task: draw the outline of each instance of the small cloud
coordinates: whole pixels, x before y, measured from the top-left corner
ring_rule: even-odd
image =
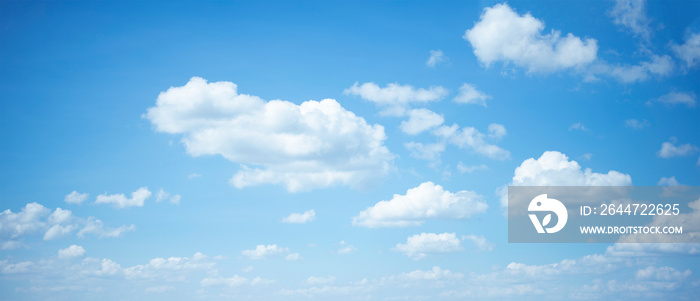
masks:
[[[669,142],[662,143],[661,149],[657,152],[657,156],[663,158],[667,158],[685,156],[689,155],[697,151],[698,147],[694,145],[688,143],[676,146],[677,139],[675,137],[671,137]]]
[[[675,178],[675,176],[671,176],[673,177],[662,177],[657,183],[657,185],[662,186],[681,186],[681,185]]]
[[[79,193],[76,191],[74,191],[69,194],[65,196],[64,200],[66,203],[75,204],[80,204],[86,200],[88,199],[89,195],[88,193]]]
[[[352,245],[351,245],[344,241],[340,241],[340,248],[335,252],[338,254],[346,254],[353,253],[357,251],[357,248]]]
[[[253,266],[250,266],[246,267],[240,270],[243,272],[246,273],[252,272],[254,269],[254,267]]]
[[[421,233],[408,237],[405,244],[398,243],[392,250],[394,251],[403,253],[407,256],[416,260],[421,259],[432,253],[446,253],[462,251],[461,240],[457,237],[455,233],[444,233],[440,234],[432,233]]]
[[[316,277],[310,276],[312,277],[307,278],[305,282],[306,284],[311,285],[327,285],[332,283],[336,280],[336,276],[320,277]]]
[[[626,120],[625,121],[625,127],[637,130],[642,129],[649,126],[649,122],[645,119],[644,119],[640,121],[636,119],[628,119]]]
[[[170,193],[161,189],[157,192],[156,197],[156,201],[157,203],[168,200],[171,204],[174,204],[179,205],[181,200],[181,196],[179,194],[173,195],[171,198]]]
[[[301,255],[298,253],[291,253],[286,256],[285,259],[289,261],[296,261],[302,259]]]
[[[197,173],[193,173],[188,175],[188,179],[190,179],[201,178],[202,176],[201,174]]]
[[[470,84],[464,83],[459,89],[459,94],[452,100],[458,103],[469,104],[473,104],[480,105],[486,107],[486,100],[491,99],[492,97],[478,90],[477,90],[476,86]]]
[[[484,236],[468,235],[462,237],[462,240],[468,240],[473,242],[477,248],[478,251],[492,251],[495,245],[494,243],[488,241]]]
[[[656,99],[657,102],[663,103],[667,105],[667,106],[684,105],[690,108],[694,108],[696,105],[696,96],[694,92],[671,92]]]
[[[685,62],[687,68],[692,68],[700,64],[700,33],[692,33],[686,40],[684,44],[680,45],[675,45],[675,44],[671,46],[676,56]]]
[[[281,222],[286,223],[303,224],[314,221],[316,216],[316,212],[312,209],[307,211],[303,213],[293,213],[286,217],[281,220]]]
[[[572,124],[569,128],[569,131],[577,130],[585,132],[590,132],[590,129],[586,127],[580,122]]]
[[[483,170],[488,170],[488,166],[484,164],[479,165],[467,166],[465,165],[460,161],[457,166],[458,171],[463,174],[466,173],[472,173],[476,171]]]
[[[593,155],[592,153],[586,153],[580,156],[580,158],[584,160],[589,161],[592,159]]]
[[[114,194],[110,195],[104,194],[98,195],[98,196],[95,202],[97,204],[111,204],[115,207],[120,209],[124,208],[133,207],[141,207],[144,205],[144,201],[150,197],[152,193],[148,189],[147,187],[142,187],[132,193],[131,198],[126,198],[124,194]]]
[[[447,58],[444,54],[443,51],[438,49],[439,50],[430,50],[430,56],[426,63],[427,66],[433,68],[438,64],[447,60]]]
[[[59,250],[58,253],[58,257],[61,259],[70,259],[84,256],[85,252],[86,252],[84,248],[81,246],[76,245],[72,245],[67,248]]]
[[[253,260],[263,259],[270,256],[286,254],[290,252],[288,248],[280,247],[275,244],[270,245],[257,245],[255,249],[242,251],[241,254],[248,257]],[[287,260],[294,260],[299,259],[299,253],[287,254]]]

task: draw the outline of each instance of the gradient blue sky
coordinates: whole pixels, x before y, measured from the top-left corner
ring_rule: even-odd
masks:
[[[0,184],[0,288],[3,300],[217,300],[236,299],[265,300],[572,299],[659,299],[696,300],[700,294],[700,263],[698,245],[568,244],[509,244],[501,189],[510,184],[586,185],[596,176],[609,185],[700,185],[700,114],[697,103],[700,92],[700,1],[413,1],[320,1],[194,2],[4,1],[0,1]],[[252,109],[222,110],[222,104],[240,101],[212,91],[259,97]],[[255,112],[265,111],[273,99],[290,109],[273,116],[290,124],[270,125]],[[345,121],[344,131],[328,126],[312,130],[299,125],[319,120]],[[283,184],[288,172],[305,179],[296,189]],[[308,176],[313,173],[346,172],[347,180]],[[230,134],[203,140],[192,138],[211,130]],[[307,213],[304,223],[283,222],[293,213]],[[318,109],[322,117],[293,113],[304,107]],[[382,212],[367,209],[393,199],[393,206]],[[269,173],[267,180],[245,172],[258,169]],[[224,120],[248,117],[247,127]],[[148,197],[131,196],[143,186],[151,193]],[[313,101],[333,98],[331,109]],[[287,140],[281,132],[311,139]],[[455,201],[450,205],[440,205],[439,196]],[[360,218],[364,210],[375,215],[368,219]],[[405,128],[413,115],[415,130]],[[357,164],[349,158],[362,157],[367,162]],[[260,134],[249,139],[239,138],[252,132]],[[518,169],[531,177],[518,179]],[[454,123],[459,131],[446,134]],[[430,146],[442,151],[419,151]],[[236,185],[235,174],[246,180]],[[159,120],[148,109],[162,113]]]

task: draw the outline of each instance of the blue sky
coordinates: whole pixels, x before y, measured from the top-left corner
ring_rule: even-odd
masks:
[[[509,185],[700,185],[700,84],[700,1],[567,1],[255,2],[48,2],[0,1],[0,9],[0,227],[0,289],[5,300],[186,300],[197,299],[303,300],[524,299],[695,299],[700,291],[700,260],[697,244],[508,244],[503,188]]]

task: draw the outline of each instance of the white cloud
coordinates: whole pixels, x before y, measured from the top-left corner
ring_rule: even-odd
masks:
[[[158,96],[156,106],[148,109],[144,117],[150,120],[157,131],[183,135],[182,141],[188,154],[192,156],[219,155],[230,161],[242,164],[241,169],[231,178],[230,183],[238,188],[264,184],[282,184],[291,192],[327,187],[336,184],[348,185],[354,188],[362,188],[372,185],[378,178],[387,174],[392,167],[394,155],[383,145],[385,139],[384,128],[379,125],[370,125],[362,118],[343,108],[335,100],[307,101],[299,105],[287,101],[275,100],[267,102],[255,96],[238,94],[236,85],[230,82],[207,83],[203,78],[193,77],[184,87],[172,87]]]
[[[295,261],[303,259],[299,253],[291,253],[285,256],[285,260],[291,261]]]
[[[471,234],[473,235],[467,235],[462,237],[462,240],[468,240],[473,242],[479,251],[492,251],[495,245],[495,244],[489,241],[483,236],[478,236]]]
[[[279,255],[289,253],[289,248],[278,247],[275,243],[271,245],[257,245],[255,249],[249,250],[242,250],[241,254],[248,257],[253,260],[263,259],[270,256]],[[294,259],[289,259],[292,260]]]
[[[286,217],[281,220],[281,222],[286,223],[304,224],[315,220],[316,212],[313,209],[306,211],[303,213],[293,213]]]
[[[657,185],[662,186],[678,186],[682,185],[675,179],[675,176],[671,176],[673,177],[662,177],[657,183]]]
[[[483,164],[471,166],[467,166],[465,165],[460,161],[457,166],[457,170],[458,169],[460,173],[472,173],[476,171],[483,170],[487,170],[488,168],[489,167]]]
[[[694,92],[671,92],[656,99],[657,102],[663,103],[669,106],[680,105],[685,105],[688,107],[693,108],[697,105],[696,96]]]
[[[134,230],[136,226],[123,226],[117,229],[105,228],[101,221],[97,220],[93,217],[83,218],[75,217],[70,210],[56,208],[53,212],[49,209],[37,203],[28,203],[17,214],[8,209],[0,213],[0,249],[15,249],[23,246],[23,236],[40,233],[44,233],[43,240],[54,240],[68,235],[75,230],[82,227],[77,236],[82,238],[86,234],[95,234],[101,237],[114,237],[121,236],[123,232],[127,231]]]
[[[154,200],[158,203],[167,200],[172,204],[180,204],[181,198],[182,197],[178,194],[172,196],[168,192],[161,189],[156,193],[156,200]]]
[[[69,259],[79,257],[81,257],[85,255],[85,249],[81,246],[76,245],[72,245],[64,249],[59,250],[58,253],[58,257],[61,259]]]
[[[273,280],[269,280],[258,277],[249,280],[248,278],[236,275],[228,278],[220,277],[208,277],[201,280],[200,284],[204,287],[218,286],[235,287],[239,287],[245,285],[261,285],[275,282]]]
[[[473,127],[464,127],[460,129],[456,123],[451,126],[446,126],[444,125],[434,130],[433,134],[447,143],[453,144],[457,146],[461,149],[467,148],[470,149],[476,153],[498,160],[505,160],[510,158],[510,152],[485,141],[486,136]],[[505,127],[499,124],[499,128],[496,132],[492,132],[492,134],[505,134]],[[492,126],[490,126],[491,131]]]
[[[150,197],[151,193],[147,187],[141,187],[135,191],[131,194],[131,198],[126,198],[124,194],[114,194],[110,195],[104,194],[98,195],[95,204],[111,204],[117,208],[126,208],[135,206],[137,207],[141,207],[144,205],[144,201]]]
[[[455,252],[463,250],[460,239],[456,235],[455,233],[444,233],[440,234],[432,233],[422,233],[408,237],[405,244],[398,243],[392,250],[403,253],[407,256],[416,260],[422,259],[429,254],[434,253],[444,253]]]
[[[649,266],[646,268],[640,269],[636,272],[635,277],[638,280],[645,280],[668,281],[679,281],[691,276],[692,272],[688,268],[684,271],[680,271],[674,268],[667,266],[659,267]]]
[[[459,94],[452,100],[458,103],[470,104],[474,104],[479,105],[486,107],[487,106],[486,101],[487,99],[491,99],[492,97],[478,90],[477,90],[476,86],[470,84],[464,83],[459,89]]]
[[[430,50],[430,56],[426,62],[426,66],[433,68],[438,64],[447,60],[447,58],[444,54],[443,51],[438,49],[439,50]]]
[[[79,193],[76,191],[74,191],[69,194],[65,196],[64,200],[66,203],[75,204],[80,204],[86,200],[88,199],[89,195],[88,193]]]
[[[511,7],[504,3],[486,8],[473,28],[467,30],[463,38],[470,42],[479,61],[489,67],[493,62],[501,61],[525,68],[530,72],[550,72],[564,69],[584,66],[596,60],[598,47],[596,39],[588,39],[584,41],[570,33],[563,38],[560,31],[553,30],[549,33],[542,35],[545,24],[528,13],[522,16],[515,12]]]
[[[305,284],[310,285],[326,285],[331,284],[336,280],[336,276],[320,277],[315,277],[311,276],[306,279]]]
[[[590,132],[590,129],[586,127],[585,126],[583,123],[580,122],[572,124],[569,128],[569,131],[576,130],[582,131],[585,132]]]
[[[497,139],[504,137],[507,133],[505,126],[501,125],[502,124],[491,123],[488,127],[489,137]]]
[[[202,176],[201,174],[197,173],[193,173],[188,175],[188,179],[190,179],[201,178]]]
[[[357,252],[357,248],[355,246],[351,245],[344,241],[340,241],[339,246],[340,244],[340,248],[336,251],[336,253],[341,255],[344,254],[348,254],[352,253]]]
[[[641,62],[636,65],[611,65],[602,62],[591,66],[588,71],[591,75],[596,74],[604,74],[612,77],[623,83],[629,83],[642,82],[647,80],[652,76],[667,76],[671,74],[674,68],[674,63],[670,56],[666,55],[662,56],[652,55],[651,60]]]
[[[394,83],[389,84],[383,88],[372,82],[365,83],[360,85],[356,82],[353,86],[344,90],[344,94],[354,95],[370,101],[383,109],[382,114],[394,116],[403,116],[412,104],[422,104],[443,99],[448,93],[447,89],[440,86],[432,86],[427,89],[419,88],[417,89],[410,85],[401,85]]]
[[[424,145],[424,144],[417,142],[409,142],[404,144],[404,146],[410,153],[411,157],[432,161],[436,161],[440,158],[440,154],[445,150],[445,143],[436,143]]]
[[[105,227],[102,221],[93,217],[89,217],[86,221],[84,226],[77,234],[78,237],[83,238],[87,234],[93,234],[99,237],[119,237],[123,235],[123,233],[136,230],[136,226],[132,224],[128,226],[124,225],[117,228],[111,228]]]
[[[487,206],[482,197],[474,192],[464,190],[453,193],[431,182],[425,182],[417,187],[409,189],[404,196],[396,194],[388,201],[381,201],[359,213],[352,221],[353,225],[373,228],[378,227],[396,227],[417,226],[423,224],[426,219],[434,218],[455,219],[467,218],[486,211]]]
[[[451,280],[460,280],[465,276],[461,273],[457,272],[453,272],[449,270],[444,270],[437,266],[434,266],[432,269],[423,271],[424,270],[416,270],[411,272],[403,273],[399,274],[396,278],[401,280],[416,281],[428,281]]]
[[[645,119],[644,119],[641,121],[634,119],[628,119],[626,120],[625,121],[625,126],[632,129],[642,129],[649,126],[649,122]]]
[[[0,260],[0,273],[3,274],[13,274],[24,273],[28,272],[33,265],[34,265],[33,262],[29,261],[20,262],[16,263],[10,263],[6,260]]]
[[[52,240],[56,239],[61,238],[69,234],[74,230],[77,228],[73,225],[64,225],[66,226],[56,224],[56,225],[51,226],[46,232],[43,239],[46,240]]]
[[[175,290],[175,287],[166,285],[162,285],[164,286],[159,286],[149,287],[145,289],[145,292],[152,293],[162,293]]]
[[[691,68],[699,64],[700,64],[700,33],[692,33],[686,40],[684,44],[680,45],[673,44],[672,49],[678,58],[679,58],[685,62],[687,68]]]
[[[405,133],[411,135],[415,135],[427,130],[434,128],[443,124],[444,120],[443,116],[431,111],[427,109],[422,108],[420,109],[413,109],[408,112],[409,120],[401,122],[400,129]]]
[[[520,166],[516,168],[510,186],[630,186],[632,182],[630,175],[622,173],[612,170],[604,174],[594,172],[589,168],[583,169],[576,161],[570,160],[565,154],[555,151],[546,151],[537,159],[531,158],[524,160]],[[501,194],[501,205],[507,208],[507,194]]]
[[[647,16],[645,10],[645,0],[616,0],[616,4],[609,14],[613,17],[613,23],[626,28],[632,33],[648,42],[650,38],[651,31],[650,24],[650,20]]]
[[[672,136],[669,142],[663,142],[661,148],[657,153],[657,157],[658,156],[662,158],[667,158],[690,155],[698,150],[698,147],[694,145],[688,143],[676,146],[677,139]]]

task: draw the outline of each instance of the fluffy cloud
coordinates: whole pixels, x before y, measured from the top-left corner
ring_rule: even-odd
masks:
[[[633,183],[629,175],[612,170],[604,174],[594,172],[589,168],[583,169],[576,161],[570,160],[565,154],[555,151],[546,151],[537,159],[531,158],[524,160],[520,166],[515,169],[513,178],[509,186],[629,186]],[[503,193],[501,197],[501,205],[507,208],[507,194]]]
[[[40,233],[44,233],[43,240],[53,240],[66,236],[75,230],[80,229],[76,236],[83,237],[87,234],[93,234],[103,237],[114,237],[121,236],[123,232],[136,229],[134,225],[121,227],[116,229],[106,228],[101,221],[93,217],[83,218],[75,217],[70,210],[66,210],[58,208],[52,211],[40,204],[36,203],[28,203],[17,214],[8,209],[0,213],[0,249],[16,249],[23,245],[22,241],[24,236]]]
[[[451,126],[442,126],[433,131],[434,135],[442,139],[443,143],[449,143],[455,145],[461,149],[469,149],[478,154],[483,155],[496,160],[505,160],[510,158],[510,152],[486,141],[487,136],[476,129],[472,127],[466,127],[460,128],[456,123]],[[489,126],[490,134],[490,138],[499,138],[506,133],[505,129],[506,128],[499,124],[493,124]]]
[[[68,259],[85,256],[84,255],[85,253],[85,249],[81,246],[76,245],[72,245],[64,249],[59,250],[58,253],[58,258],[63,259]]]
[[[698,150],[697,146],[688,143],[676,146],[677,139],[674,137],[672,137],[669,142],[662,143],[661,149],[657,152],[657,156],[663,158],[667,158],[690,155]]]
[[[152,193],[148,189],[147,187],[142,187],[131,193],[131,198],[126,198],[124,194],[114,194],[110,195],[104,194],[98,195],[95,204],[112,204],[114,207],[119,208],[137,207],[141,207],[144,205],[144,201],[150,197]]]
[[[426,66],[433,68],[438,64],[447,60],[447,58],[444,54],[443,51],[438,49],[439,50],[430,50],[430,55],[429,59],[426,61]]]
[[[386,138],[383,127],[379,125],[370,125],[362,118],[343,108],[335,100],[307,101],[299,105],[287,101],[275,100],[267,102],[255,96],[238,94],[236,84],[229,82],[208,83],[202,78],[194,77],[184,86],[171,88],[159,95],[155,107],[149,108],[144,117],[152,121],[156,131],[183,135],[182,141],[188,154],[193,156],[220,155],[230,161],[242,164],[242,168],[231,178],[230,183],[238,188],[264,184],[284,184],[288,191],[300,191],[340,184],[362,189],[390,171],[394,155],[382,144]]]
[[[186,279],[189,272],[194,271],[204,271],[213,272],[215,265],[213,261],[209,260],[208,256],[198,252],[191,257],[186,257],[152,258],[147,264],[137,265],[127,268],[125,268],[121,271],[126,279],[142,280],[147,279],[154,279],[159,278],[171,281],[182,281]]]
[[[415,135],[427,130],[434,128],[441,125],[444,121],[444,117],[438,114],[427,109],[413,109],[408,112],[409,120],[401,122],[400,129],[404,132],[411,135]]]
[[[303,213],[293,213],[286,217],[281,220],[281,222],[286,223],[304,224],[312,221],[315,220],[316,212],[312,209],[307,211]]]
[[[640,37],[646,41],[649,41],[651,32],[650,25],[650,20],[647,16],[645,10],[645,0],[615,0],[616,3],[614,7],[610,12],[614,24],[621,26],[627,29],[636,36]]]
[[[684,44],[680,45],[672,45],[672,48],[677,57],[685,62],[687,68],[692,68],[700,63],[700,33],[692,33],[686,40]]]
[[[459,94],[452,100],[458,103],[471,104],[475,104],[487,107],[486,100],[491,99],[492,97],[478,90],[475,86],[470,84],[464,83],[459,89]]]
[[[447,89],[440,86],[434,86],[427,89],[419,88],[417,89],[410,85],[401,85],[392,83],[383,88],[372,82],[365,83],[360,85],[356,82],[352,87],[345,89],[344,93],[347,94],[357,96],[370,101],[383,108],[382,114],[396,116],[401,116],[405,115],[408,108],[414,104],[422,104],[443,99],[448,93]]]
[[[271,245],[257,245],[255,249],[249,250],[242,250],[241,254],[253,260],[263,259],[267,257],[289,253],[289,248],[278,247],[275,243]],[[300,259],[299,254],[295,253],[291,253],[286,256],[286,260],[296,260]]]
[[[530,13],[521,16],[505,3],[486,8],[473,28],[467,30],[463,38],[470,42],[479,61],[489,67],[493,62],[501,61],[525,68],[530,72],[550,72],[564,69],[584,66],[596,60],[598,47],[596,39],[588,39],[584,41],[570,33],[563,37],[559,31],[553,30],[548,34],[541,34],[545,26],[543,22],[533,17]]]
[[[373,206],[366,209],[353,218],[352,225],[368,227],[396,227],[417,226],[423,224],[428,218],[464,219],[486,211],[487,206],[482,197],[474,192],[462,190],[455,193],[446,190],[441,186],[428,181],[416,187],[409,189],[405,195],[395,194],[391,200],[379,202]]]
[[[695,107],[697,102],[696,100],[696,96],[694,92],[671,92],[656,99],[656,101],[667,105],[668,106],[680,105],[684,105],[691,108]]]
[[[80,204],[86,200],[88,199],[89,195],[88,193],[79,193],[76,191],[74,191],[69,194],[65,196],[64,200],[66,203],[75,204]]]
[[[178,194],[172,196],[168,192],[161,189],[157,192],[156,197],[156,202],[161,202],[167,200],[172,204],[180,204],[181,198],[182,197]]]
[[[398,243],[392,250],[403,253],[407,256],[416,260],[421,259],[431,253],[446,253],[455,252],[463,250],[461,244],[461,240],[457,237],[455,233],[444,233],[440,234],[430,233],[421,233],[408,237],[405,244]]]

